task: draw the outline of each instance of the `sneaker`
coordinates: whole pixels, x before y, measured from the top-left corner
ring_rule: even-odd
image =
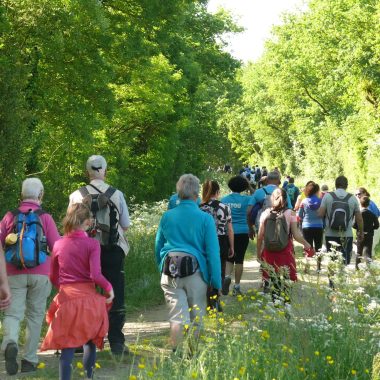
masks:
[[[234,296],[242,295],[242,293],[240,289],[240,285],[239,287],[234,286],[232,294]]]
[[[231,282],[231,278],[227,276],[226,278],[225,276],[222,286],[222,294],[224,295],[228,295]]]
[[[21,372],[25,372],[23,373],[29,372],[33,372],[37,370],[37,365],[25,359],[22,359],[21,362]]]
[[[15,342],[11,342],[7,344],[4,355],[5,357],[5,365],[7,374],[11,375],[15,375],[18,371],[18,364],[16,358],[17,360],[18,349],[17,345]]]

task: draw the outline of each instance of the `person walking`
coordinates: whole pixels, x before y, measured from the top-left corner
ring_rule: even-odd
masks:
[[[161,285],[169,311],[171,345],[174,352],[183,339],[184,326],[198,326],[192,330],[197,338],[199,331],[199,327],[206,312],[207,302],[207,287],[211,286],[221,292],[221,267],[218,240],[214,221],[212,216],[200,210],[196,202],[199,192],[199,179],[191,174],[184,174],[179,179],[176,185],[178,195],[181,200],[177,207],[165,212],[160,221],[155,242],[155,257],[161,276]]]
[[[52,283],[59,291],[50,305],[46,318],[49,325],[49,329],[41,346],[42,351],[52,349],[61,350],[59,369],[59,380],[69,380],[71,376],[71,365],[76,347],[83,346],[83,363],[87,378],[93,378],[96,355],[96,347],[103,348],[103,340],[108,331],[108,318],[106,304],[110,304],[114,297],[112,286],[101,273],[100,264],[100,245],[98,241],[87,236],[86,232],[92,225],[92,217],[90,209],[85,204],[73,204],[69,208],[63,221],[64,235],[63,239],[56,243],[53,250],[50,278]],[[96,292],[95,284],[103,289],[107,297],[105,297]]]
[[[86,167],[90,180],[89,184],[77,190],[70,195],[69,207],[76,203],[85,203],[90,207],[94,220],[90,235],[99,241],[101,246],[101,269],[104,276],[112,285],[115,295],[112,306],[109,312],[109,324],[108,339],[112,354],[119,356],[129,352],[125,342],[123,330],[125,319],[125,293],[124,260],[129,250],[129,246],[125,234],[130,224],[128,208],[123,193],[105,182],[107,171],[107,163],[104,157],[97,155],[93,155],[87,160]]]
[[[23,181],[21,193],[22,201],[17,209],[6,213],[0,224],[0,241],[5,250],[7,261],[6,265],[12,300],[11,304],[5,311],[2,323],[3,331],[3,337],[1,348],[4,352],[6,372],[10,375],[14,375],[18,372],[19,366],[17,359],[19,348],[18,344],[21,322],[25,317],[26,325],[26,338],[21,361],[21,372],[31,372],[36,371],[39,360],[37,354],[42,324],[46,307],[46,301],[51,291],[51,284],[49,279],[50,267],[50,257],[47,253],[47,247],[51,253],[54,245],[60,238],[56,225],[51,215],[42,210],[41,206],[45,189],[40,179],[36,178],[28,178]],[[38,224],[41,229],[40,233],[34,237],[39,244],[41,249],[38,253],[38,260],[33,264],[23,265],[22,262],[18,263],[11,251],[21,243],[17,238],[16,234],[19,226],[23,226],[23,230],[19,234],[19,240],[21,235],[29,235],[29,230],[34,230],[27,221],[28,215],[32,215],[36,221],[32,224]],[[11,244],[12,237],[16,239]]]

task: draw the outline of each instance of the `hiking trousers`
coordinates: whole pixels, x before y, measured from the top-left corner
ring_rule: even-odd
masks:
[[[109,325],[108,338],[112,353],[117,354],[123,353],[125,340],[123,331],[123,327],[125,322],[125,317],[126,313],[125,308],[125,284],[124,261],[125,255],[122,249],[118,246],[109,247],[101,246],[101,270],[103,275],[111,284],[113,288],[115,297],[114,296],[112,307],[109,312]]]
[[[50,294],[51,290],[51,283],[47,275],[43,275],[31,274],[9,275],[8,279],[12,297],[11,305],[4,312],[4,319],[2,324],[4,333],[1,348],[4,351],[8,343],[13,342],[18,344],[21,321],[25,318],[26,322],[26,341],[22,358],[34,364],[38,363],[37,351],[39,343],[42,323],[45,316],[47,298]]]

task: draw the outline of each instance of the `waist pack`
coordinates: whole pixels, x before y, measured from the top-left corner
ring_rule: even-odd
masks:
[[[34,211],[30,210],[28,212],[24,213],[18,210],[12,211],[14,218],[14,224],[13,233],[8,235],[6,239],[5,252],[5,256],[6,262],[15,265],[17,268],[22,269],[33,268],[45,262],[47,255],[47,245],[41,221],[39,216],[45,213],[42,209],[38,209]]]
[[[163,271],[164,274],[170,277],[175,278],[181,278],[189,276],[195,273],[198,267],[197,261],[194,256],[188,255],[168,255],[165,260]]]

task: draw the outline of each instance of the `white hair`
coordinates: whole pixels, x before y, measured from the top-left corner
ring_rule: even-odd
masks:
[[[38,178],[28,178],[23,181],[22,186],[22,200],[27,199],[40,200],[42,196],[44,189],[43,185],[40,179]]]
[[[179,199],[190,199],[196,197],[198,197],[199,193],[199,179],[195,176],[191,174],[183,174],[179,179],[176,185],[176,189],[178,194]]]

